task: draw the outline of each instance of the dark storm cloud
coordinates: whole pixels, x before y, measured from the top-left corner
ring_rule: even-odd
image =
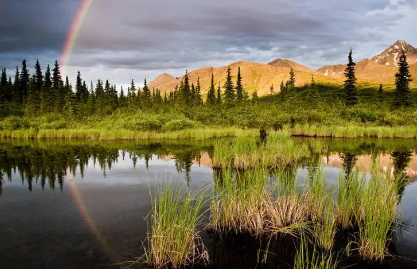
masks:
[[[47,0],[2,0],[0,4],[0,61],[15,65],[24,58],[57,58],[59,55],[75,11],[79,2],[78,0],[57,0],[53,1]]]
[[[112,67],[123,67],[143,70],[150,69],[187,68],[196,63],[214,63],[220,60],[253,60],[264,61],[279,57],[298,59],[305,58],[307,64],[318,66],[323,61],[339,60],[350,47],[356,47],[370,41],[377,42],[384,38],[382,31],[396,22],[401,14],[395,14],[395,10],[413,2],[374,0],[368,1],[356,0],[346,1],[320,0],[298,1],[294,4],[287,1],[258,0],[254,1],[226,1],[214,0],[210,1],[128,0],[121,1],[101,0],[94,3],[81,31],[73,60],[74,65],[86,66],[97,63],[108,65]],[[379,12],[393,12],[383,16],[371,15]],[[252,54],[254,50],[259,53]]]
[[[239,60],[267,62],[277,58],[289,58],[313,67],[339,62],[345,59],[350,47],[359,52],[354,56],[358,58],[372,56],[378,50],[394,42],[398,38],[389,30],[395,26],[406,12],[415,11],[417,0],[352,0],[346,1],[324,0],[303,0],[299,1],[273,0],[216,0],[206,1],[184,0],[95,0],[87,16],[84,21],[69,64],[77,68],[99,66],[98,72],[107,69],[153,70],[157,73],[162,70],[182,70],[211,65],[217,66]],[[70,24],[81,0],[2,0],[8,3],[0,8],[0,62],[20,61],[25,57],[43,55],[48,60],[59,56]]]

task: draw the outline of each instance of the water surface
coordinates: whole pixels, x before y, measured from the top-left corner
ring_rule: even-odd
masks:
[[[194,142],[187,141],[143,143],[133,142],[51,141],[18,141],[2,140],[0,144],[0,174],[2,183],[0,201],[0,268],[119,268],[118,262],[133,260],[140,255],[142,243],[146,235],[147,225],[145,219],[150,209],[149,190],[170,180],[194,190],[213,184],[213,171],[210,167],[214,141]],[[298,139],[297,144],[306,144],[312,149],[310,155],[297,167],[300,180],[304,179],[308,169],[320,164],[326,172],[329,184],[336,184],[341,171],[349,172],[357,169],[365,173],[370,171],[372,160],[379,159],[379,169],[388,169],[393,165],[396,173],[405,173],[408,178],[407,185],[401,192],[401,202],[399,206],[406,226],[398,231],[398,236],[389,249],[394,256],[380,268],[417,268],[417,181],[417,159],[415,152],[417,141],[411,140],[326,140]],[[212,259],[211,268],[256,268],[258,241],[246,238],[234,238],[219,242],[204,233],[204,238]],[[287,260],[286,251],[290,251],[289,242],[281,242],[277,248],[282,250],[266,264],[257,267],[278,268],[290,268],[291,260]],[[368,265],[352,260],[343,265],[362,268]],[[319,153],[314,150],[318,144],[321,149]]]

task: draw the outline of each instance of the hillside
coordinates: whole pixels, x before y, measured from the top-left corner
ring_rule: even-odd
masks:
[[[316,71],[326,76],[337,77],[343,77],[344,75],[344,70],[346,67],[346,65],[340,64],[336,65],[328,65],[321,68]]]
[[[312,69],[300,64],[290,60],[286,59],[277,59],[273,61],[267,64],[269,65],[276,66],[280,67],[293,68],[293,70],[298,71],[314,73],[315,71]]]
[[[403,49],[407,56],[407,60],[410,65],[410,70],[412,77],[417,78],[417,49],[406,42],[399,40],[379,54],[369,59],[365,59],[357,62],[356,69],[356,76],[359,80],[359,82],[381,83],[388,84],[394,84],[395,80],[395,74],[397,71],[397,63],[399,59],[399,55]],[[316,71],[326,76],[339,78],[343,78],[345,65],[343,64],[336,65],[324,66]],[[416,81],[414,81],[414,86]]]
[[[344,74],[345,64],[332,65],[324,66],[316,71],[303,65],[287,59],[277,59],[267,64],[241,61],[230,64],[235,81],[238,67],[241,67],[244,88],[250,93],[256,90],[259,95],[264,95],[269,94],[271,85],[274,85],[275,93],[279,92],[280,84],[288,80],[289,76],[290,68],[294,69],[296,76],[296,86],[302,86],[311,83],[311,76],[314,76],[316,83],[322,83],[341,84],[344,79]],[[396,62],[402,49],[406,52],[410,66],[410,71],[413,78],[412,87],[417,87],[417,49],[404,41],[397,41],[381,53],[369,59],[365,59],[357,62],[356,69],[356,75],[359,83],[375,85],[382,83],[388,85],[394,85],[395,81],[395,74],[397,71]],[[189,72],[190,82],[196,84],[199,77],[203,94],[207,93],[211,82],[211,75],[214,74],[216,87],[219,85],[223,86],[228,66],[221,67],[207,67]],[[179,85],[182,78],[177,78],[165,73],[156,78],[148,84],[150,88],[157,88],[163,92],[173,91],[177,85]]]
[[[244,88],[250,93],[257,91],[259,95],[269,94],[271,85],[274,85],[275,92],[279,92],[279,87],[281,83],[287,81],[289,78],[290,67],[277,66],[269,64],[264,64],[253,62],[238,61],[229,65],[231,68],[233,77],[235,82],[238,67],[240,67],[243,81]],[[202,94],[207,93],[211,82],[211,75],[214,75],[216,87],[220,84],[222,88],[225,81],[228,66],[221,67],[208,67],[191,71],[189,74],[190,82],[196,84],[199,77],[202,89]],[[318,83],[322,82],[331,83],[339,83],[341,79],[329,78],[320,74],[313,70],[306,67],[308,72],[298,70],[294,68],[296,77],[296,85],[301,86],[311,82],[311,76],[314,75],[315,81]],[[165,74],[163,79],[159,76],[148,84],[150,88],[157,88],[163,92],[168,92],[174,90],[177,85],[179,85],[182,78],[165,79],[168,78]],[[290,61],[294,64],[298,64],[294,62]],[[161,81],[166,81],[162,83]]]

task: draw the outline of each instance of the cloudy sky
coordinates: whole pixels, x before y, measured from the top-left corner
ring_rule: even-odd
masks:
[[[132,78],[139,82],[146,78],[150,81],[163,71],[179,77],[184,71],[209,66],[221,66],[239,60],[267,63],[277,58],[287,58],[317,69],[324,65],[346,62],[346,54],[351,46],[356,60],[373,57],[400,38],[417,47],[417,36],[414,31],[417,24],[417,0],[299,0],[295,1],[281,0],[212,0],[208,1],[188,0],[94,0],[83,22],[68,64],[64,69],[73,82],[77,69],[81,71],[83,78],[87,80],[108,79],[114,84],[127,85]],[[81,4],[82,0],[0,0],[0,67],[12,69],[25,58],[32,67],[37,57],[44,66],[60,58],[71,25]]]

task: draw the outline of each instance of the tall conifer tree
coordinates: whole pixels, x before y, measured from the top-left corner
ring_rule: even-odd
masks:
[[[351,49],[348,56],[348,63],[346,67],[344,72],[346,79],[344,82],[345,97],[345,101],[346,105],[351,106],[356,105],[358,102],[357,93],[356,82],[357,80],[355,76],[355,67],[356,63],[354,62],[353,61],[352,53],[352,49]]]
[[[222,104],[222,94],[221,92],[220,81],[218,86],[217,93],[217,104]]]
[[[242,82],[241,70],[239,66],[238,68],[237,78],[236,87],[236,96],[237,102],[239,102],[243,101],[244,97],[244,92]]]
[[[398,64],[398,71],[395,75],[395,81],[396,87],[394,104],[397,106],[407,106],[411,104],[409,85],[409,84],[412,80],[411,75],[409,71],[409,65],[408,65],[406,53],[402,50]]]
[[[63,107],[65,103],[65,90],[63,84],[63,82],[58,61],[55,61],[53,70],[52,83],[52,91],[53,101],[55,105],[55,111],[60,112],[61,112]]]
[[[210,89],[209,90],[207,95],[207,99],[206,103],[210,105],[214,105],[216,102],[216,91],[214,81],[214,74],[212,74],[211,81]]]
[[[22,68],[20,74],[20,82],[19,86],[20,90],[19,90],[22,96],[22,100],[24,101],[26,100],[28,96],[30,80],[30,76],[27,66],[26,60],[23,60],[22,63]]]
[[[224,86],[224,100],[226,104],[232,104],[235,100],[235,94],[234,87],[231,74],[231,69],[229,65],[227,72],[226,80]]]
[[[43,75],[42,70],[40,65],[39,60],[37,60],[35,66],[35,70],[36,86],[36,90],[39,95],[41,91],[42,90],[43,82]]]

